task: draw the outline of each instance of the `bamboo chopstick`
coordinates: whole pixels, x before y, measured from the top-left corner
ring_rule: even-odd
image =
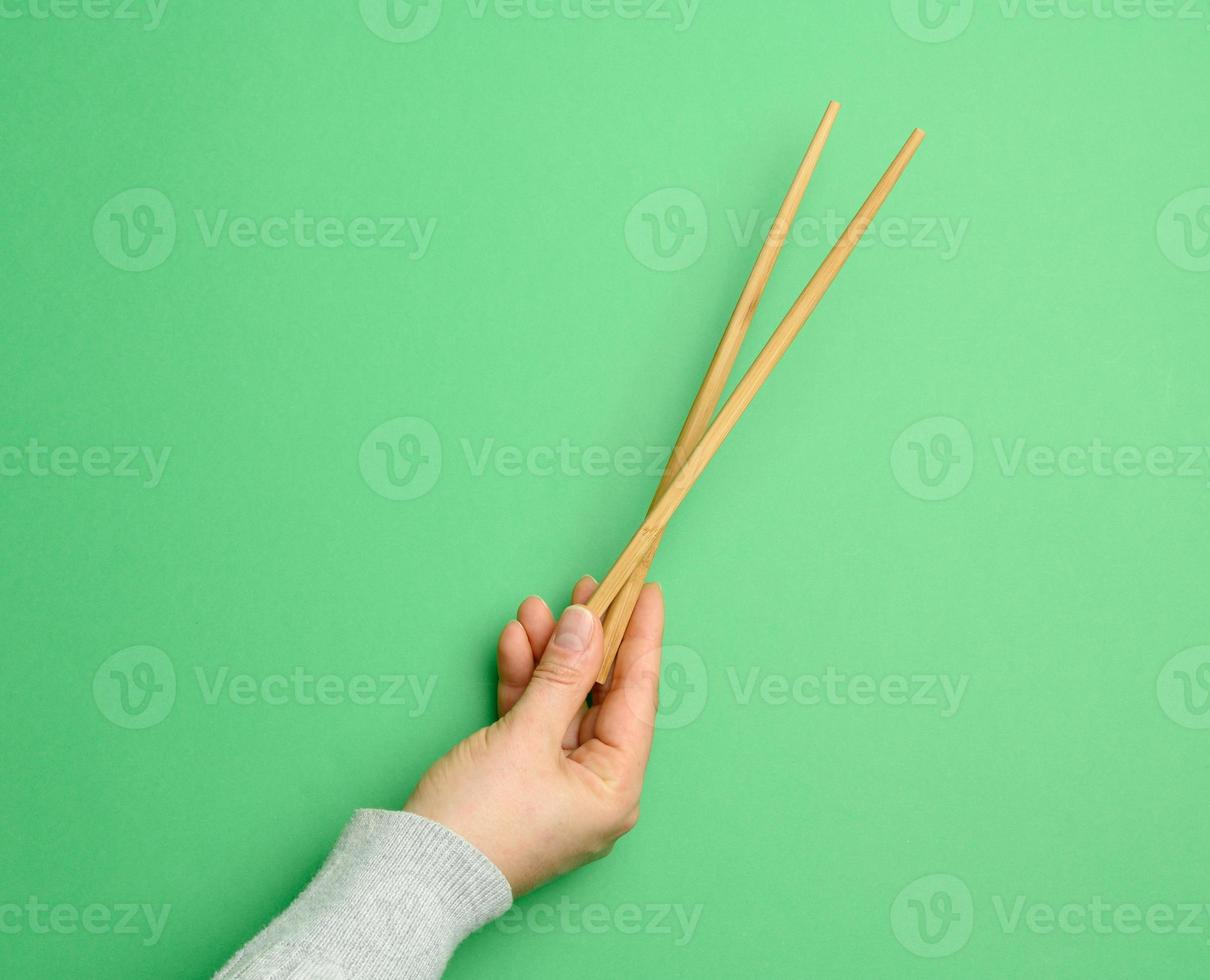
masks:
[[[834,99],[828,105],[765,241],[686,418],[652,501],[653,508],[689,454],[701,439],[715,413],[738,354],[791,228],[808,185],[814,172],[840,107]],[[659,545],[659,534],[609,607],[604,620],[605,656],[599,681],[605,681]]]
[[[599,616],[607,609],[647,552],[657,540],[673,514],[793,341],[832,283],[907,166],[925,136],[922,130],[916,128],[772,336],[738,384],[688,459],[653,506],[645,520],[587,603],[588,608]],[[606,677],[610,663],[604,663],[601,674]]]

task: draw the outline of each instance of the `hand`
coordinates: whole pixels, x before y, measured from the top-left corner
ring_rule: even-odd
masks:
[[[498,720],[459,743],[424,774],[404,809],[441,823],[471,842],[502,870],[516,897],[563,873],[608,854],[615,842],[638,823],[640,793],[654,733],[664,612],[659,586],[645,585],[621,645],[610,683],[593,685],[604,656],[602,622],[583,606],[597,585],[587,577],[576,584],[571,605],[556,623],[548,606],[536,596],[526,600],[500,634],[498,650]]]

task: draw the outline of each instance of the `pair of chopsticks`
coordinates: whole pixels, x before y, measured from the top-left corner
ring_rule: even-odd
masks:
[[[715,416],[722,393],[829,135],[840,106],[833,100],[828,106],[762,248],[679,435],[672,456],[645,519],[588,602],[588,609],[605,620],[605,656],[597,681],[607,681],[617,650],[668,522],[811,315],[868,228],[924,138],[924,132],[916,128],[725,403]]]

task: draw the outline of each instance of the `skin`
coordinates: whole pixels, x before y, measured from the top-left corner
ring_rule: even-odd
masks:
[[[459,743],[425,773],[403,809],[441,823],[471,842],[501,869],[517,897],[555,877],[608,854],[616,841],[637,825],[639,800],[654,733],[664,613],[662,592],[654,583],[644,587],[620,648],[611,679],[605,686],[594,683],[603,658],[602,623],[583,606],[597,585],[587,576],[573,590],[573,603],[556,622],[547,604],[534,595],[525,600],[501,633],[498,646],[498,720]]]

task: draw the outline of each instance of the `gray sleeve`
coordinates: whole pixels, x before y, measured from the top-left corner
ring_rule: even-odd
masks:
[[[297,899],[231,959],[214,980],[428,980],[440,977],[455,948],[467,935],[506,911],[512,903],[511,888],[501,871],[473,845],[440,824],[407,812],[358,810],[320,871]]]

